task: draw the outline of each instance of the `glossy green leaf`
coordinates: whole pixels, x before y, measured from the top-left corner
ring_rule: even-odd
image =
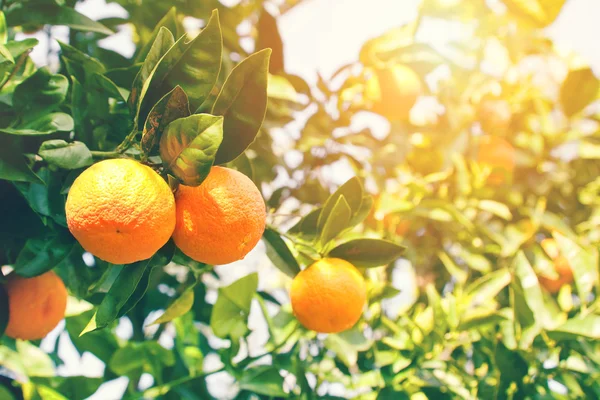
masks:
[[[71,236],[64,233],[58,233],[38,238],[32,238],[28,240],[18,256],[14,266],[15,271],[19,276],[28,277],[36,276],[46,272],[56,267],[68,257],[74,245],[74,240]]]
[[[53,2],[45,2],[32,5],[20,2],[15,2],[5,10],[9,26],[18,26],[28,24],[37,24],[42,25],[46,24],[55,25],[64,25],[76,30],[94,32],[106,35],[110,35],[115,33],[100,23],[89,18],[72,8],[59,5]]]
[[[33,74],[16,87],[13,96],[13,106],[29,121],[44,117],[48,112],[53,111],[65,101],[68,89],[68,81],[65,76],[51,73],[48,68],[40,68]]]
[[[32,49],[39,44],[38,40],[34,38],[28,38],[18,41],[11,41],[5,44],[5,46],[11,54],[13,58],[17,58],[27,51]]]
[[[77,141],[69,143],[63,140],[56,139],[46,141],[41,145],[38,154],[49,164],[65,169],[79,169],[90,165],[93,163],[92,154],[85,144]]]
[[[4,13],[0,11],[0,44],[4,45],[6,44],[8,39],[8,35],[6,19]]]
[[[269,258],[277,268],[291,278],[293,278],[300,272],[300,268],[294,256],[286,243],[276,231],[270,228],[266,228],[263,235],[267,249],[267,254]]]
[[[587,250],[583,248],[570,238],[557,232],[553,232],[553,236],[557,244],[561,254],[568,260],[574,277],[576,287],[580,297],[580,302],[587,303],[591,300],[590,295],[592,294],[593,288],[599,284],[598,265],[598,260]]]
[[[116,351],[110,360],[108,366],[115,374],[120,375],[127,376],[133,373],[144,370],[149,365],[171,366],[175,364],[175,358],[172,351],[166,349],[156,342],[147,341],[140,343],[130,342],[125,346]]]
[[[56,132],[66,132],[74,130],[74,119],[68,114],[60,112],[56,112],[39,116],[39,118],[31,120],[25,124],[17,126],[14,128],[0,128],[0,132],[11,135],[28,136],[47,135]]]
[[[170,241],[152,257],[150,259],[137,262],[123,267],[110,289],[102,301],[94,315],[86,327],[81,333],[82,335],[105,327],[117,318],[123,308],[132,308],[130,298],[134,297],[141,298],[138,293],[136,297],[136,290],[146,272],[156,267],[161,267],[169,263],[174,253],[174,246]]]
[[[164,129],[172,122],[178,119],[190,116],[189,103],[186,93],[180,86],[176,86],[173,90],[166,94],[159,102],[154,105],[149,114],[144,125],[141,142],[142,148],[146,154],[150,154],[155,145],[157,144]]]
[[[240,279],[226,287],[219,288],[217,301],[214,306],[211,314],[210,325],[215,335],[222,338],[230,337],[234,340],[238,340],[248,332],[247,321],[250,311],[251,302],[258,286],[258,276],[255,272]]]
[[[346,229],[349,228],[352,212],[351,208],[343,195],[338,197],[336,202],[328,216],[320,235],[320,242],[323,246],[327,244]]]
[[[176,86],[181,86],[188,96],[191,110],[196,110],[204,101],[208,97],[218,78],[221,66],[222,38],[219,20],[218,11],[214,10],[206,27],[192,40],[179,40],[168,52],[158,66],[152,85],[153,90],[158,90],[161,94],[169,91]]]
[[[328,257],[340,258],[346,260],[357,267],[368,268],[381,266],[389,264],[393,262],[402,255],[405,249],[404,247],[386,240],[366,238],[364,239],[356,239],[339,245],[333,249],[328,253]]]
[[[15,138],[8,135],[4,135],[0,134],[0,178],[11,181],[28,182],[41,182],[41,180],[32,170],[23,154],[22,144],[19,138]]]
[[[317,208],[306,215],[299,220],[288,232],[289,233],[301,237],[306,240],[311,240],[315,239],[318,235],[319,231],[318,226],[318,220],[320,216],[322,210],[321,208]]]
[[[593,314],[589,314],[581,318],[577,316],[570,319],[563,324],[554,329],[548,331],[548,335],[555,340],[581,340],[582,337],[596,340],[600,340],[600,316]]]
[[[139,71],[134,80],[128,101],[128,103],[135,116],[135,121],[138,121],[141,107],[153,77],[161,61],[165,57],[167,53],[174,45],[175,41],[171,32],[165,28],[160,29]],[[182,37],[177,43],[181,42],[183,39]]]
[[[168,322],[185,314],[192,308],[194,301],[194,284],[183,291],[181,295],[169,305],[162,315],[150,324],[160,324]]]
[[[171,7],[165,15],[158,23],[154,29],[150,37],[146,44],[142,47],[138,53],[135,58],[135,63],[143,62],[146,58],[155,40],[159,33],[162,28],[166,28],[174,37],[179,37],[178,32],[178,25],[176,9],[175,7]]]
[[[328,198],[323,207],[323,211],[319,214],[317,226],[319,230],[323,230],[324,227],[334,207],[338,201],[339,197],[343,196],[347,202],[347,203],[350,208],[352,216],[360,210],[363,199],[363,188],[359,178],[353,177],[342,185]]]
[[[160,142],[160,154],[166,169],[170,171],[184,184],[190,186],[199,186],[208,174],[214,162],[216,154],[223,137],[223,118],[207,114],[196,114],[185,118],[177,119],[168,125],[162,135]]]
[[[262,365],[245,370],[239,382],[240,388],[255,393],[266,396],[273,397],[286,398],[290,396],[283,390],[283,378],[276,367],[267,365]]]
[[[551,328],[553,324],[553,317],[546,306],[541,288],[536,274],[523,252],[518,252],[514,260],[513,264],[516,280],[522,289],[523,297],[526,305],[533,314],[535,321],[542,327],[547,328]]]
[[[267,107],[267,90],[269,58],[271,53],[271,49],[264,49],[250,56],[241,62],[231,71],[220,92],[212,109],[212,114],[221,115],[225,118],[223,143],[220,148],[216,160],[216,164],[224,164],[237,158],[255,139],[264,120]]]

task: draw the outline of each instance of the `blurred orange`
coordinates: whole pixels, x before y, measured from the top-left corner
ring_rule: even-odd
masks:
[[[422,92],[422,86],[420,78],[413,70],[406,66],[398,64],[388,67],[374,70],[373,73],[366,83],[365,94],[366,100],[372,104],[372,111],[382,115],[391,120],[404,120],[408,119],[410,112],[416,101]]]
[[[559,292],[563,285],[570,284],[573,282],[574,278],[572,270],[568,261],[565,257],[561,255],[555,240],[551,238],[546,238],[539,243],[546,253],[554,262],[554,267],[559,277],[555,279],[546,278],[548,277],[539,276],[540,284],[550,293],[554,294]]]
[[[483,165],[493,169],[488,178],[488,183],[492,185],[500,185],[507,182],[512,175],[515,167],[516,159],[515,148],[506,140],[497,136],[486,135],[479,138],[478,143],[478,148],[477,161]]]
[[[512,118],[512,111],[509,103],[504,100],[483,100],[479,106],[478,111],[478,118],[480,122],[482,130],[487,134],[490,134],[500,136],[505,136],[509,130]]]

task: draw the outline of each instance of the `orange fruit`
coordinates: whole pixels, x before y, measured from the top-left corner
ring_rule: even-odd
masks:
[[[32,278],[24,278],[13,274],[9,274],[5,288],[8,296],[9,306],[9,321],[4,334],[12,338],[26,340],[36,340],[44,338],[49,332],[53,330],[64,317],[67,303],[67,292],[63,282],[54,272],[50,271]]]
[[[483,131],[488,134],[503,136],[507,134],[510,127],[512,116],[512,111],[509,103],[504,100],[484,100],[480,105],[478,111],[478,117]]]
[[[176,220],[174,196],[168,184],[151,168],[129,159],[111,159],[94,164],[77,177],[69,191],[66,203],[66,216],[69,229],[85,250],[105,261],[115,264],[127,264],[150,258],[168,241],[174,229]]]
[[[375,70],[373,75],[366,80],[365,94],[366,100],[372,104],[371,110],[382,115],[391,120],[404,120],[408,119],[410,112],[416,101],[422,92],[422,86],[420,78],[414,71],[406,66],[399,64],[389,67]]]
[[[366,284],[360,272],[350,263],[344,260],[335,258],[324,258],[316,262],[299,273],[293,280],[290,293],[292,307],[295,316],[304,327],[322,333],[335,333],[349,329],[359,320],[366,302]]]
[[[177,220],[173,236],[175,243],[184,254],[199,262],[215,265],[227,264],[241,259],[256,246],[264,231],[266,222],[266,207],[260,191],[248,177],[238,171],[223,167],[214,166],[205,180],[198,187],[180,185],[175,196]]]
[[[486,135],[479,138],[478,145],[478,152],[477,161],[482,165],[490,167],[492,170],[488,178],[488,182],[493,185],[499,185],[506,182],[513,172],[515,167],[516,159],[515,149],[509,142],[502,138],[495,136]]]
[[[558,277],[554,279],[548,278],[543,276],[539,276],[540,284],[550,293],[554,294],[559,292],[563,285],[570,284],[573,282],[574,278],[572,270],[568,261],[565,257],[561,255],[555,240],[552,238],[543,239],[540,244],[546,253],[554,262],[555,271],[558,273]]]

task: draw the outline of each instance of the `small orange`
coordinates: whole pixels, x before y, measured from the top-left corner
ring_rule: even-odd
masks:
[[[8,296],[9,306],[9,320],[5,334],[12,338],[26,340],[36,340],[44,338],[49,332],[53,330],[64,317],[67,303],[67,292],[63,282],[54,272],[50,271],[32,278],[24,278],[13,274],[9,275],[5,287]]]
[[[553,279],[542,276],[539,277],[540,284],[550,293],[554,294],[559,292],[563,285],[570,284],[573,282],[574,278],[572,270],[568,261],[565,257],[561,255],[555,240],[551,238],[543,239],[540,244],[546,253],[554,262],[554,267],[559,276],[555,279]]]
[[[350,263],[344,260],[336,258],[324,258],[316,262],[299,273],[293,280],[290,293],[292,307],[295,316],[304,327],[322,333],[335,333],[349,329],[359,320],[366,302],[366,284],[360,272]]]
[[[372,110],[377,113],[382,115],[391,120],[404,120],[408,119],[410,112],[416,101],[422,92],[422,86],[420,78],[413,70],[404,65],[398,64],[389,67],[375,70],[373,75],[366,80],[365,94],[366,100],[372,104]]]
[[[85,250],[105,261],[115,264],[127,264],[150,258],[169,240],[175,226],[175,200],[169,185],[151,168],[131,159],[111,159],[94,164],[77,177],[69,191],[66,203],[66,216],[69,229]]]
[[[176,207],[177,221],[173,236],[175,243],[184,254],[199,262],[215,265],[227,264],[241,259],[256,246],[264,231],[266,222],[266,208],[261,193],[253,182],[245,175],[235,170],[223,167],[214,166],[205,180],[198,187],[180,185],[176,194]]]
[[[499,185],[506,182],[507,178],[511,176],[514,170],[516,161],[516,156],[514,147],[506,140],[496,136],[487,135],[479,138],[478,145],[478,151],[477,160],[479,163],[492,169],[487,181],[493,185]]]
[[[488,134],[492,134],[498,136],[505,136],[509,131],[512,118],[512,112],[510,104],[506,100],[494,99],[487,99],[480,104],[478,110],[478,117],[483,131]]]

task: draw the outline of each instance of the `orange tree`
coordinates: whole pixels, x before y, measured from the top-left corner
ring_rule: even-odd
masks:
[[[557,17],[565,1],[422,0],[416,20],[365,43],[356,61],[311,86],[287,72],[275,16],[289,11],[298,1],[277,2],[243,1],[231,8],[218,2],[118,1],[130,18],[93,21],[74,10],[75,1],[4,1],[0,27],[0,265],[2,269],[0,296],[0,399],[85,399],[97,391],[100,398],[220,399],[225,398],[496,399],[599,398],[598,245],[600,241],[600,143],[597,104],[599,84],[592,71],[572,57],[559,54],[541,30]],[[60,42],[59,64],[39,69],[29,57],[36,39],[15,40],[16,33],[34,31],[48,24],[69,26],[69,42]],[[126,23],[133,29],[136,49],[131,59],[101,47],[98,41]],[[427,29],[442,33],[447,24],[461,27],[467,37],[440,47],[427,41]],[[63,373],[85,353],[92,353],[104,367],[75,376]],[[198,22],[198,32],[184,32],[184,20]],[[124,376],[129,384],[123,391],[110,382]],[[240,37],[243,21],[253,29]],[[355,177],[339,180],[339,172]]]

